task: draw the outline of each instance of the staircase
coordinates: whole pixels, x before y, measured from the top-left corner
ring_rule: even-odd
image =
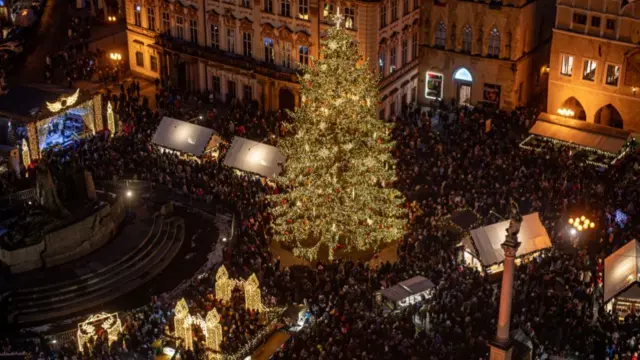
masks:
[[[169,265],[181,247],[184,240],[184,223],[183,218],[155,215],[150,232],[142,242],[131,252],[110,265],[92,271],[78,278],[16,289],[9,297],[8,309],[10,315],[8,320],[18,324],[39,324],[80,314],[128,293],[153,278]]]

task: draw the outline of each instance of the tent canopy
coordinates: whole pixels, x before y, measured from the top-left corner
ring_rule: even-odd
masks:
[[[505,239],[507,229],[510,221],[508,220],[490,225],[474,229],[470,231],[471,235],[472,244],[465,244],[465,245],[485,267],[500,263],[504,260],[504,252],[501,246]],[[516,256],[521,256],[551,247],[551,242],[547,232],[540,220],[537,212],[522,216],[523,218],[518,238],[521,244],[517,252]]]
[[[160,146],[170,149],[199,156],[202,156],[207,149],[214,136],[214,131],[208,128],[165,116],[162,119],[153,137],[152,142]]]
[[[400,301],[412,295],[418,294],[427,290],[435,288],[435,286],[432,281],[421,276],[418,276],[411,278],[389,288],[382,290],[383,296],[395,302]]]
[[[605,303],[615,297],[622,295],[625,297],[640,298],[637,290],[640,272],[640,243],[636,240],[632,240],[607,257],[604,266],[604,301]]]
[[[224,165],[248,172],[255,173],[268,178],[278,175],[282,170],[281,164],[285,162],[285,158],[276,147],[246,139],[241,137],[235,136],[224,160]]]
[[[632,134],[628,131],[578,120],[565,119],[559,116],[545,113],[541,113],[533,126],[529,131],[530,134],[554,139],[587,147],[614,154],[617,154]]]

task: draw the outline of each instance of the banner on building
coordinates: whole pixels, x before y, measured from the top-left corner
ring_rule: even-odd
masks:
[[[501,87],[500,85],[492,84],[485,83],[483,91],[483,101],[489,104],[492,104],[498,107],[500,106]]]

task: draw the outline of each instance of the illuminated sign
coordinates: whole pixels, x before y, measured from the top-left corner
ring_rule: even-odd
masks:
[[[78,88],[74,94],[67,97],[61,97],[59,101],[52,103],[46,102],[47,107],[49,111],[54,112],[54,113],[59,111],[62,109],[69,107],[73,105],[77,102],[79,95],[79,90]]]
[[[425,93],[425,97],[431,99],[436,99],[440,100],[443,96],[443,79],[444,79],[443,75],[438,73],[432,72],[427,72],[426,77]]]

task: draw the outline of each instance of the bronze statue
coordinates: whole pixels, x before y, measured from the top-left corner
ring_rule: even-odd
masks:
[[[510,202],[510,222],[508,227],[506,231],[508,236],[517,241],[517,236],[520,230],[521,225],[523,218],[520,212],[518,204],[512,199]]]

